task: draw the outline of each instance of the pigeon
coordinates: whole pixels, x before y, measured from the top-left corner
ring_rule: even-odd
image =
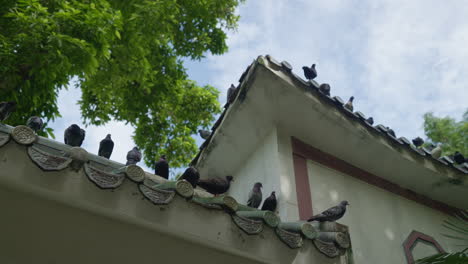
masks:
[[[343,201],[338,205],[330,208],[326,210],[320,214],[313,216],[306,221],[317,221],[322,222],[326,221],[333,222],[341,218],[345,214],[346,210],[346,206],[349,205],[348,201]]]
[[[227,92],[227,101],[228,103],[232,103],[233,102],[235,98],[235,94],[236,88],[232,83],[231,85]]]
[[[421,146],[424,144],[424,140],[422,138],[418,137],[416,139],[415,137],[412,141],[415,146],[419,148]]]
[[[135,147],[127,153],[126,160],[127,158],[126,166],[131,165],[136,165],[140,160],[141,162],[142,155],[138,148],[139,147]]]
[[[211,134],[211,132],[207,130],[198,130],[200,137],[206,140],[208,139]]]
[[[262,201],[262,195],[261,188],[263,187],[262,184],[263,183],[258,182],[254,184],[253,188],[250,192],[248,197],[247,206],[255,208],[258,208]]]
[[[453,156],[453,161],[454,159],[455,163],[459,164],[463,164],[465,162],[465,158],[464,157],[460,152],[456,151]]]
[[[307,80],[312,80],[317,77],[317,72],[315,68],[315,64],[312,64],[312,66],[310,68],[306,66],[303,66],[302,68],[304,72],[304,75]]]
[[[167,179],[169,178],[169,165],[166,159],[166,155],[162,155],[159,161],[155,163],[155,174]]]
[[[224,178],[218,177],[206,179],[200,179],[197,184],[199,186],[206,190],[208,192],[215,195],[222,194],[228,191],[230,186],[230,182],[234,180],[232,176],[227,176]]]
[[[111,138],[111,134],[108,134],[100,143],[98,153],[98,155],[106,158],[109,159],[112,153],[114,147],[114,143]]]
[[[352,112],[353,110],[353,104],[354,96],[351,96],[347,103],[343,106],[347,109]]]
[[[33,131],[37,133],[37,131],[41,130],[43,126],[43,121],[40,117],[36,116],[31,116],[27,121],[26,125],[32,129]]]
[[[431,150],[431,155],[433,158],[438,159],[441,157],[442,151],[442,146],[439,142],[435,148]]]
[[[85,130],[81,129],[78,125],[74,124],[73,124],[65,130],[64,137],[64,143],[73,147],[81,147],[82,144],[85,138]]]
[[[275,192],[274,190],[269,197],[265,199],[265,200],[262,206],[261,210],[267,210],[273,212],[276,210],[277,202]]]
[[[367,120],[365,121],[371,125],[373,125],[374,121],[372,117],[370,117],[366,119]]]
[[[0,121],[2,122],[6,120],[11,114],[13,112],[16,110],[16,102],[0,102]]]
[[[330,96],[330,92],[331,88],[329,84],[325,83],[324,83],[320,85],[318,89],[319,89],[320,92],[326,95]]]
[[[180,178],[182,181],[182,179],[187,181],[194,187],[192,188],[196,188],[198,182],[200,177],[200,175],[198,171],[195,167],[189,166],[191,167],[187,168]]]
[[[387,133],[388,133],[394,137],[396,137],[396,135],[394,131],[394,129],[393,131],[390,127],[386,127],[387,129]]]

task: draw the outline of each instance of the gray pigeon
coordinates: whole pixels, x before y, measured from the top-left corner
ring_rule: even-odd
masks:
[[[106,158],[109,159],[113,151],[114,145],[114,143],[111,138],[111,134],[108,134],[100,143],[99,149],[98,151],[98,155]]]
[[[78,125],[74,124],[73,124],[65,130],[64,136],[64,140],[65,144],[75,147],[81,147],[82,144],[85,138],[85,130],[81,129]]]
[[[127,158],[126,166],[131,165],[136,165],[140,160],[141,162],[142,155],[138,148],[136,147],[135,147],[127,153],[126,160]]]
[[[191,166],[192,167],[187,168],[180,178],[181,179],[188,181],[193,187],[195,189],[200,178],[200,175],[197,169],[196,168]]]
[[[346,210],[346,206],[349,205],[348,201],[343,201],[338,205],[330,208],[326,210],[320,214],[313,216],[306,221],[314,221],[325,222],[323,221],[333,222],[341,218],[345,214]]]
[[[466,161],[464,157],[460,152],[456,151],[453,156],[453,161],[454,159],[455,163],[459,164],[463,164]]]
[[[169,165],[166,159],[166,155],[162,155],[159,160],[159,161],[155,163],[155,174],[164,178],[167,179],[169,178]]]
[[[351,96],[347,103],[343,106],[347,109],[352,112],[353,112],[353,104],[354,96]]]
[[[317,65],[313,64],[312,65],[310,68],[306,66],[303,66],[302,68],[304,72],[304,75],[307,80],[312,80],[317,77],[317,72],[315,68],[315,66]]]
[[[258,208],[262,201],[262,193],[261,188],[263,187],[262,184],[263,183],[258,182],[254,184],[253,188],[250,192],[248,197],[247,206],[255,208]]]
[[[211,134],[211,132],[207,130],[200,130],[198,131],[200,136],[200,137],[206,140],[208,139]]]
[[[41,130],[43,126],[43,121],[40,117],[36,116],[31,116],[27,121],[26,125],[32,129],[33,131],[37,133],[37,131]]]
[[[418,137],[412,140],[412,141],[415,146],[419,148],[420,147],[424,144],[424,140],[422,138]]]
[[[275,191],[273,191],[269,197],[265,199],[264,203],[263,204],[261,210],[267,210],[273,212],[275,212],[277,205],[277,201],[275,193]]]
[[[439,142],[435,148],[431,150],[431,156],[436,159],[439,159],[441,157],[442,151],[442,146]]]
[[[372,117],[370,117],[366,119],[367,120],[365,121],[371,125],[373,125],[374,121]]]
[[[329,84],[325,83],[324,83],[320,85],[318,89],[319,89],[320,92],[326,95],[330,96],[330,92],[331,88]]]
[[[215,195],[226,193],[229,190],[230,186],[230,182],[234,180],[232,176],[227,176],[224,178],[218,177],[206,179],[200,179],[197,184],[199,186],[206,190],[208,192]]]
[[[236,88],[232,83],[231,85],[227,92],[227,101],[228,103],[232,103],[233,102],[235,98],[235,94]]]
[[[0,122],[2,122],[6,120],[11,114],[13,112],[16,110],[16,102],[0,102]]]

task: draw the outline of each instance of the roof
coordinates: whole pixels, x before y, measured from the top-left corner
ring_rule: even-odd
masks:
[[[199,151],[191,163],[197,164],[201,155],[210,144],[220,125],[226,117],[226,114],[231,106],[237,101],[244,101],[249,88],[248,84],[251,80],[253,69],[259,65],[281,71],[293,80],[295,86],[307,91],[312,95],[329,104],[334,106],[342,115],[346,119],[359,123],[362,127],[370,131],[389,141],[395,146],[401,149],[409,150],[416,155],[424,158],[419,160],[421,165],[426,161],[432,162],[437,166],[441,165],[454,170],[458,173],[468,174],[468,163],[458,165],[449,157],[443,156],[438,159],[433,158],[429,149],[424,147],[418,148],[413,145],[407,138],[403,137],[396,138],[386,126],[379,124],[374,126],[366,121],[367,117],[360,111],[353,112],[344,107],[344,101],[338,96],[329,96],[319,91],[319,84],[314,80],[310,81],[306,81],[294,73],[291,64],[285,61],[279,62],[269,55],[264,56],[260,56],[249,66],[241,76],[236,91],[234,101],[225,103],[224,110],[212,127],[212,132],[210,136],[200,147]]]
[[[347,227],[333,223],[319,225],[305,222],[284,222],[274,213],[267,211],[262,211],[239,204],[235,199],[229,196],[220,196],[216,197],[198,188],[194,189],[186,180],[176,181],[169,181],[158,176],[144,171],[137,165],[126,165],[89,153],[83,148],[69,146],[53,140],[37,136],[32,129],[26,126],[11,127],[0,123],[0,154],[4,157],[11,155],[24,157],[28,156],[30,161],[45,174],[56,175],[58,171],[68,177],[69,172],[87,179],[95,185],[95,190],[103,192],[107,190],[117,190],[125,184],[135,186],[144,198],[155,205],[154,210],[161,206],[170,206],[179,197],[183,198],[183,202],[199,206],[200,210],[204,208],[215,211],[213,217],[225,214],[229,215],[231,220],[240,230],[249,235],[256,236],[261,235],[264,229],[272,229],[279,240],[290,248],[294,249],[302,247],[307,241],[311,241],[319,251],[329,257],[335,257],[345,254],[350,247],[350,240]],[[43,187],[50,184],[50,179],[43,177],[27,183]],[[13,179],[27,180],[28,176],[24,169],[18,172],[26,175],[15,175]],[[200,223],[210,221],[193,215],[191,221]],[[135,195],[127,192],[125,198],[119,197],[119,204],[123,199],[130,200]],[[1,175],[0,185],[5,183],[5,175]],[[87,197],[81,197],[84,203],[89,202]],[[19,164],[28,158],[14,161]],[[16,186],[21,185],[19,181],[11,184]],[[13,168],[6,167],[1,170],[6,171]],[[188,210],[184,208],[179,206],[179,210]],[[2,166],[9,166],[8,161]],[[76,189],[82,188],[77,186],[71,188]],[[79,181],[73,180],[76,185]],[[147,201],[138,201],[143,204]],[[95,211],[96,205],[92,205]]]

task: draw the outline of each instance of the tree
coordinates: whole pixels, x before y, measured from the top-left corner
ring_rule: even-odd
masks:
[[[11,100],[18,102],[18,108],[8,121],[11,125],[24,124],[29,116],[38,115],[49,121],[60,117],[57,102],[58,91],[66,86],[72,77],[78,77],[82,97],[79,102],[85,124],[102,125],[113,119],[127,122],[136,128],[134,138],[136,145],[144,150],[146,165],[153,166],[155,155],[164,154],[171,160],[171,166],[178,167],[188,163],[197,150],[192,136],[199,127],[208,127],[215,114],[220,112],[217,90],[210,86],[199,87],[194,81],[189,80],[181,59],[187,58],[197,60],[203,58],[206,53],[221,54],[227,51],[225,31],[235,29],[238,19],[234,12],[241,0],[208,0],[204,1],[178,0],[5,0],[0,7],[0,97],[2,101]],[[52,130],[47,128],[46,133],[53,135]]]
[[[424,127],[425,133],[431,142],[436,143],[442,143],[443,155],[448,155],[452,154],[457,150],[465,156],[468,156],[468,108],[465,112],[461,121],[457,122],[453,119],[448,117],[440,118],[433,115],[433,113],[428,113],[424,114]]]

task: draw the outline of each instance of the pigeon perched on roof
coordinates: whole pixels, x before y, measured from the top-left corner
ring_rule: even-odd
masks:
[[[465,158],[460,152],[456,151],[453,156],[453,161],[454,159],[455,163],[459,164],[463,164],[466,161]]]
[[[317,72],[315,68],[315,66],[317,65],[313,64],[312,65],[310,68],[306,66],[303,66],[302,68],[304,72],[304,75],[307,80],[312,80],[317,77]]]
[[[250,192],[248,197],[247,206],[255,208],[258,208],[262,201],[262,193],[261,188],[263,187],[262,184],[263,183],[258,182],[254,184],[253,188]]]
[[[367,120],[365,121],[371,125],[373,125],[374,121],[372,117],[370,117],[366,119]]]
[[[155,163],[155,174],[167,179],[169,178],[169,165],[166,159],[166,155],[162,155],[159,160],[159,161]]]
[[[353,110],[353,104],[354,96],[351,96],[347,103],[343,106],[347,109],[352,112]]]
[[[139,162],[141,161],[142,155],[138,147],[135,147],[127,153],[126,160],[127,158],[126,166],[131,165],[135,165]]]
[[[224,178],[218,177],[206,179],[200,179],[197,184],[199,186],[206,190],[208,192],[215,195],[222,194],[228,191],[230,187],[230,182],[234,180],[232,176],[227,176]]]
[[[348,201],[342,201],[339,205],[332,207],[317,215],[315,215],[308,219],[307,221],[316,221],[323,222],[327,221],[329,222],[333,222],[341,218],[345,214],[346,210],[346,206],[349,205]]]
[[[412,140],[413,144],[417,147],[419,148],[420,147],[424,144],[424,140],[422,138],[418,137],[413,139]]]
[[[439,159],[441,157],[442,151],[442,144],[438,143],[436,147],[431,150],[431,156],[436,159]]]
[[[37,131],[41,130],[43,126],[43,121],[40,117],[36,116],[31,116],[27,121],[26,125],[32,129],[33,131],[37,133]]]
[[[0,122],[2,122],[6,120],[11,114],[13,112],[16,110],[16,102],[0,102]]]
[[[98,151],[98,155],[106,158],[109,159],[113,151],[114,145],[114,143],[111,138],[111,134],[108,134],[104,139],[100,141],[99,149]]]
[[[208,139],[211,134],[211,132],[207,130],[198,130],[200,137],[206,140]]]
[[[261,210],[267,210],[273,212],[275,212],[277,205],[277,201],[275,193],[275,191],[273,191],[269,197],[264,200]]]
[[[319,88],[318,88],[320,92],[326,95],[330,96],[330,92],[331,88],[329,84],[325,83],[321,84],[320,84]]]
[[[387,133],[388,133],[394,137],[396,137],[396,135],[394,131],[395,130],[393,130],[389,127],[387,125],[386,129],[387,127]]]
[[[181,179],[188,181],[193,187],[195,189],[200,178],[200,175],[198,171],[195,167],[190,166],[190,167],[186,169],[180,178]]]
[[[64,135],[64,140],[65,144],[75,147],[81,147],[82,144],[85,138],[85,130],[81,129],[78,125],[74,124],[73,124],[65,130]]]
[[[233,102],[235,98],[235,94],[236,88],[232,83],[231,85],[227,92],[227,101],[228,103],[232,103]]]

